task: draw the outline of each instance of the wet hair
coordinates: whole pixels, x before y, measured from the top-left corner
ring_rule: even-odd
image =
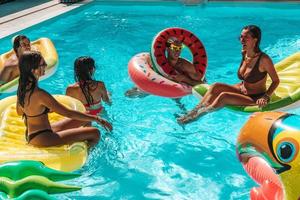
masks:
[[[91,105],[93,102],[94,101],[92,96],[89,91],[90,84],[94,81],[93,75],[95,68],[95,63],[94,59],[88,56],[83,56],[77,58],[74,63],[74,73],[75,71],[74,78],[76,82],[78,82],[79,85],[85,97],[88,104]]]
[[[37,80],[34,75],[32,71],[39,68],[41,60],[43,59],[40,53],[36,51],[26,51],[21,55],[19,59],[19,69],[20,73],[18,89],[17,94],[18,101],[21,106],[24,107],[25,103],[25,96],[27,92],[30,92],[28,100],[28,104],[29,103],[30,97],[32,94],[37,84]]]
[[[257,42],[256,42],[254,51],[257,53],[261,52],[260,48],[261,36],[261,30],[258,26],[254,25],[247,25],[249,26],[245,26],[242,30],[247,30],[251,36],[253,38],[257,39]]]
[[[18,56],[18,52],[17,51],[18,49],[21,45],[21,41],[25,39],[26,39],[30,42],[29,38],[24,35],[19,35],[15,37],[13,41],[13,48],[17,56]]]
[[[178,38],[174,37],[172,37],[168,38],[168,40],[166,42],[166,46],[168,47],[172,46],[170,45],[175,43],[177,45],[182,45],[182,43]]]

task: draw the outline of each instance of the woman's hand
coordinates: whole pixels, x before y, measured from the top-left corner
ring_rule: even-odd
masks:
[[[108,131],[112,131],[112,125],[107,121],[98,116],[96,116],[96,120],[95,121],[99,124],[106,130]]]
[[[263,107],[267,105],[269,103],[270,99],[270,97],[269,96],[265,94],[265,95],[257,100],[256,103],[259,107]]]
[[[240,86],[240,90],[242,94],[247,95],[248,93],[246,87],[245,89],[244,83],[241,83]]]

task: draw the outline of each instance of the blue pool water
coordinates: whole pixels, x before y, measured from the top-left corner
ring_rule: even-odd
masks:
[[[206,116],[184,127],[177,125],[174,115],[183,113],[182,109],[173,100],[154,96],[149,96],[145,98],[131,99],[124,97],[124,92],[133,86],[127,72],[127,63],[132,56],[140,52],[149,51],[151,42],[156,33],[165,28],[175,26],[185,28],[195,33],[205,45],[208,56],[208,64],[207,79],[209,83],[217,82],[234,83],[238,82],[236,72],[239,65],[241,47],[237,39],[243,26],[250,24],[255,24],[261,27],[263,34],[261,47],[276,62],[295,52],[300,50],[300,4],[225,4],[213,3],[205,6],[187,7],[176,3],[148,4],[105,3],[95,2],[71,12],[20,32],[34,40],[40,37],[50,37],[57,49],[60,61],[58,70],[54,76],[39,84],[53,94],[64,94],[66,86],[73,82],[73,63],[76,57],[83,55],[89,55],[96,59],[97,65],[96,78],[104,81],[112,96],[113,105],[107,108],[108,116],[114,127],[114,131],[110,135],[102,130],[102,141],[90,155],[88,163],[80,171],[83,175],[74,182],[83,187],[81,191],[59,195],[59,199],[199,199],[207,200],[248,199],[250,189],[256,185],[245,173],[236,157],[235,150],[236,137],[249,115],[238,113],[224,109]],[[197,104],[197,99],[192,96],[184,97],[181,101],[188,110]],[[0,40],[0,53],[6,52],[11,46],[11,36]],[[296,109],[290,112],[300,114],[300,110]]]

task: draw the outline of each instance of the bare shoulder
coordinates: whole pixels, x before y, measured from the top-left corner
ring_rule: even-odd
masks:
[[[260,63],[261,61],[262,66],[268,67],[269,66],[273,66],[273,64],[272,60],[269,55],[268,55],[264,53],[263,53],[262,57]]]
[[[70,85],[66,88],[66,94],[70,96],[75,96],[73,95],[77,96],[74,94],[78,93],[79,88],[80,88],[78,84],[75,83]]]
[[[39,88],[34,91],[34,96],[40,98],[49,98],[49,96],[51,96],[48,92],[42,89]]]
[[[67,89],[74,90],[78,89],[79,87],[80,86],[76,83],[72,84],[70,84],[67,88]]]
[[[105,86],[104,82],[100,81],[97,81],[97,87],[104,88],[102,87],[106,87]]]

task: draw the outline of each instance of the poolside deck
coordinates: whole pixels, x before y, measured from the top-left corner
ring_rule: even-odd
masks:
[[[71,10],[76,8],[87,3],[91,2],[91,0],[85,0],[78,3],[72,4],[62,4],[57,0],[35,0],[30,1],[22,0],[13,1],[0,5],[0,11],[1,15],[0,16],[0,39],[14,33],[51,18]]]
[[[0,0],[0,3],[6,2],[8,3],[0,4],[0,39],[14,33],[51,18],[66,12],[93,1],[94,0],[84,0],[77,3],[71,4],[63,4],[58,0],[13,0],[15,1]],[[197,5],[201,3],[212,2],[275,2],[300,2],[300,0],[236,0],[178,0],[166,0],[166,2],[181,2],[187,5]],[[138,2],[158,2],[163,0],[135,0]],[[101,0],[104,2],[110,2],[110,0]],[[129,0],[120,0],[120,2],[125,2]],[[134,2],[133,0],[128,1]]]

